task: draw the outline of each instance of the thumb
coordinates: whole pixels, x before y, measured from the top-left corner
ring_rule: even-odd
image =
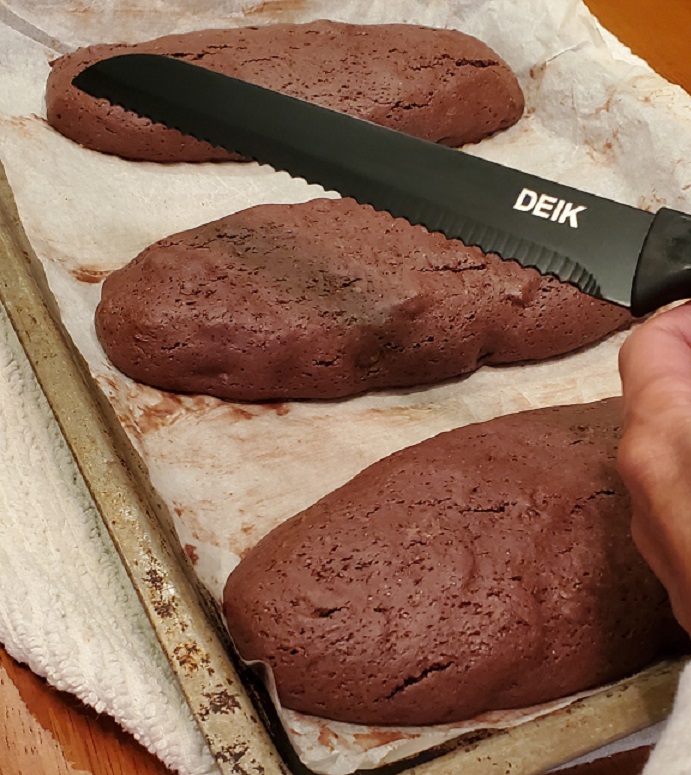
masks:
[[[632,332],[620,350],[619,365],[624,401],[625,418],[628,423],[634,417],[641,421],[653,422],[658,426],[664,417],[682,408],[691,407],[691,302],[661,313],[645,322]]]

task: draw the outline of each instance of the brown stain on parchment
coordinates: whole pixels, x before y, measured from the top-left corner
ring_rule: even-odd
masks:
[[[115,375],[107,373],[102,373],[94,375],[95,382],[107,398],[114,411],[119,422],[129,437],[141,440],[141,434],[129,411],[128,400],[128,395],[123,396],[118,382]]]
[[[105,392],[127,434],[140,440],[144,436],[169,427],[184,417],[206,415],[224,402],[209,396],[196,394],[181,394],[163,391],[141,383],[127,382],[118,378],[118,373],[114,372],[96,374],[95,379],[100,388]]]
[[[618,145],[618,131],[614,130],[608,139],[601,142],[597,142],[589,137],[585,138],[588,156],[596,162],[609,165],[616,163],[616,152]]]
[[[531,67],[529,71],[529,75],[532,80],[540,81],[544,76],[546,69],[546,63],[543,62],[538,64]]]
[[[170,426],[182,419],[195,416],[201,418],[213,412],[217,413],[212,421],[217,423],[247,421],[269,414],[274,414],[279,417],[287,415],[290,411],[290,405],[282,402],[247,404],[230,403],[215,397],[203,394],[188,394],[165,391],[142,383],[122,381],[118,379],[118,372],[96,374],[95,380],[109,397],[119,420],[129,434],[139,439],[148,434],[157,432]]]
[[[68,269],[69,272],[77,281],[89,284],[97,284],[103,281],[111,272],[111,270],[106,270],[89,267],[76,267],[78,268]]]
[[[219,407],[222,414],[230,418],[234,421],[251,420],[266,414],[273,413],[278,416],[284,416],[290,412],[290,405],[282,402],[260,403],[251,403],[241,404],[221,401]]]
[[[339,742],[340,739],[338,735],[325,725],[321,725],[320,728],[318,738],[318,743],[326,748],[330,748]]]
[[[21,134],[25,136],[30,136],[36,133],[32,131],[33,130],[37,122],[46,124],[47,122],[37,115],[33,114],[30,116],[11,116],[3,117],[3,122],[18,129]]]
[[[274,412],[278,416],[284,416],[290,412],[290,406],[286,403],[282,403],[279,402],[275,403],[259,404],[259,406],[266,412]]]
[[[373,729],[372,731],[365,733],[357,733],[353,735],[353,739],[362,750],[367,750],[392,743],[401,740],[413,738],[413,735],[396,730]]]
[[[137,400],[137,396],[131,391],[126,403],[131,412],[130,419],[125,421],[139,437],[160,431],[171,426],[180,420],[193,417],[201,418],[214,412],[216,416],[209,422],[234,424],[238,422],[249,421],[266,414],[273,413],[278,416],[284,416],[290,411],[286,404],[255,404],[240,405],[225,402],[221,399],[201,394],[185,394],[163,391],[137,383],[137,390],[145,400]]]
[[[209,397],[201,395],[187,395],[160,391],[156,391],[154,403],[140,405],[140,412],[136,420],[139,431],[144,434],[155,432],[173,424],[185,416],[205,414],[216,405]]]
[[[235,529],[221,535],[206,526],[198,513],[204,509],[203,502],[196,507],[174,500],[171,504],[171,510],[184,525],[191,535],[192,539],[198,543],[211,545],[232,553],[242,559],[275,524],[267,525],[265,519],[255,520],[250,514],[246,519],[239,523]],[[188,543],[183,548],[194,565],[198,561],[197,544]],[[209,502],[213,510],[214,504]]]
[[[177,422],[191,423],[190,433],[195,437],[206,427],[213,429],[212,434],[223,433],[224,428],[265,416],[285,417],[291,410],[291,404],[280,402],[257,404],[237,404],[201,394],[181,394],[163,391],[122,378],[116,370],[96,374],[96,381],[108,398],[121,425],[137,449],[155,449],[165,458],[163,451],[171,449],[174,461],[178,459],[180,449],[177,444],[170,445],[166,442],[177,438],[175,429],[167,433]],[[194,567],[199,561],[198,543],[216,546],[243,558],[266,532],[265,521],[253,513],[243,513],[241,506],[236,508],[237,527],[232,537],[224,536],[221,540],[215,530],[206,526],[204,516],[208,512],[215,514],[219,511],[220,498],[229,499],[229,508],[233,503],[233,493],[220,494],[193,503],[173,500],[168,505],[189,531],[190,543],[182,547]],[[162,599],[156,608],[161,616],[171,615]],[[163,433],[163,447],[152,434]],[[182,427],[183,440],[187,438],[188,428]],[[225,465],[222,461],[219,466],[222,475]],[[152,578],[151,582],[155,586],[157,580]]]
[[[199,554],[198,556],[197,546],[193,544],[186,543],[183,548],[185,553],[189,559],[193,566],[197,564],[199,560]],[[182,510],[178,507],[174,509],[178,516],[182,516]]]

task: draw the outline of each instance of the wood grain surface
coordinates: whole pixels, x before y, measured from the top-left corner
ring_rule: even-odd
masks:
[[[691,48],[688,43],[691,30],[691,2],[687,0],[585,0],[586,4],[599,20],[636,54],[647,60],[655,70],[669,80],[682,86],[691,93]]]
[[[0,775],[164,775],[169,772],[164,766],[107,717],[99,715],[71,696],[54,689],[24,666],[17,665],[0,646]],[[688,37],[691,26],[691,1],[684,0],[585,0],[587,4],[603,23],[636,53],[644,58],[663,76],[691,91],[691,48]],[[647,747],[584,766],[563,771],[563,775],[639,775],[649,752]]]
[[[55,689],[24,666],[12,660],[4,649],[0,649],[0,775],[166,775],[169,771],[110,718],[96,713],[71,695]]]

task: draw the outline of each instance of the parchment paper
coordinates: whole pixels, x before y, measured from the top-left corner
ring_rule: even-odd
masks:
[[[218,601],[227,574],[247,550],[268,531],[386,454],[448,429],[526,408],[594,400],[620,392],[615,360],[625,332],[578,353],[541,363],[479,370],[476,374],[431,388],[373,393],[342,401],[238,405],[203,396],[180,396],[133,383],[110,367],[96,339],[92,320],[103,277],[157,239],[255,204],[306,201],[325,192],[255,164],[160,165],[128,162],[86,150],[55,133],[44,121],[43,92],[51,58],[78,45],[108,41],[137,41],[163,34],[207,27],[327,18],[368,23],[399,21],[458,28],[484,39],[513,67],[526,94],[527,112],[516,126],[468,151],[634,205],[656,210],[661,204],[691,211],[691,97],[652,73],[605,35],[579,0],[458,0],[454,2],[327,2],[323,0],[206,3],[181,0],[164,4],[125,0],[60,4],[15,0],[0,7],[0,152],[29,238],[44,267],[68,329],[148,466],[152,481],[172,510],[180,538],[200,577]],[[308,766],[334,775],[373,766],[457,735],[462,726],[430,730],[385,730],[330,724],[283,710],[285,727]]]

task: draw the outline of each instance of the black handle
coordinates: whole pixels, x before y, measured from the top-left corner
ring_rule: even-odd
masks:
[[[639,258],[633,283],[632,293],[631,310],[635,316],[642,316],[673,301],[691,297],[691,215],[662,207],[656,215],[646,238]]]

